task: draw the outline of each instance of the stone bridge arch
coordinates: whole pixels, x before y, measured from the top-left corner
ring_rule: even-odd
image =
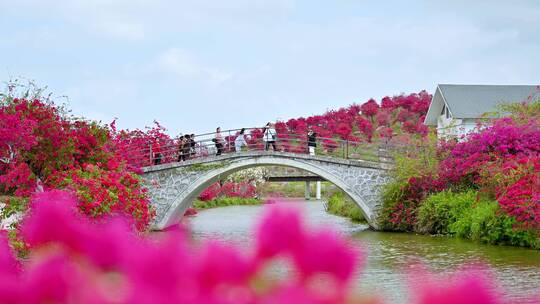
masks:
[[[350,196],[360,208],[368,222],[373,228],[377,228],[377,216],[382,204],[380,198],[380,188],[388,179],[387,169],[380,164],[373,162],[354,160],[335,159],[331,157],[304,155],[280,152],[263,152],[259,151],[225,155],[193,160],[181,163],[174,163],[159,165],[143,168],[143,180],[149,191],[151,202],[156,210],[156,217],[152,228],[159,231],[175,224],[180,220],[186,209],[190,207],[199,194],[206,188],[220,179],[243,169],[260,166],[285,166],[301,169],[317,175],[334,184]]]

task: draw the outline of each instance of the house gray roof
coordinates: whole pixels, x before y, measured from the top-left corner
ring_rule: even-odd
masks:
[[[503,103],[521,102],[540,99],[540,86],[534,85],[467,85],[445,84],[439,84],[433,97],[428,112],[426,116],[425,123],[429,125],[437,125],[437,119],[441,112],[444,104],[446,104],[453,118],[480,118],[484,113],[494,111],[497,105]]]

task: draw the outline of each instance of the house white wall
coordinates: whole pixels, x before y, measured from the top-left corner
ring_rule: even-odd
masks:
[[[445,115],[441,115],[438,119],[437,126],[437,134],[439,138],[448,138],[450,137],[459,138],[477,130],[477,123],[476,119],[460,119],[451,117],[447,118]]]

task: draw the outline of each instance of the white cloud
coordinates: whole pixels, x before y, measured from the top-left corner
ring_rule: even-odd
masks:
[[[226,72],[218,68],[208,66],[203,63],[197,58],[188,52],[184,50],[176,48],[171,48],[158,55],[154,63],[150,66],[152,70],[157,70],[157,72],[164,72],[169,73],[183,79],[187,79],[206,82],[215,85],[220,85],[233,77],[233,73]]]
[[[123,22],[116,20],[105,20],[101,21],[97,21],[92,24],[93,29],[106,35],[110,36],[114,38],[119,38],[129,40],[139,40],[143,39],[145,35],[145,31],[141,24],[134,23],[128,22]]]
[[[203,0],[46,0],[24,0],[12,1],[0,0],[0,8],[15,14],[27,14],[67,21],[72,24],[83,28],[92,33],[128,40],[141,40],[151,35],[158,35],[165,31],[181,31],[187,29],[196,29],[200,26],[224,23],[236,25],[240,23],[261,22],[266,21],[271,22],[290,11],[293,0],[233,0],[225,1]]]

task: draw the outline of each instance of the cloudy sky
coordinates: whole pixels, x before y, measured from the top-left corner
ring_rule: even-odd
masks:
[[[22,0],[12,1],[0,0],[0,81],[16,77],[32,79],[59,95],[69,95],[69,106],[75,114],[108,122],[117,116],[119,126],[125,128],[142,128],[157,119],[173,133],[210,131],[216,127],[231,128],[261,125],[270,120],[304,116],[382,96],[426,90],[432,92],[438,83],[540,84],[540,1],[460,1],[385,1],[337,0],[330,1],[304,0]]]

